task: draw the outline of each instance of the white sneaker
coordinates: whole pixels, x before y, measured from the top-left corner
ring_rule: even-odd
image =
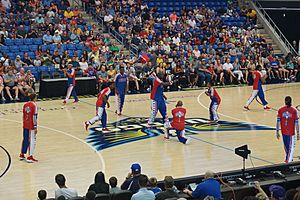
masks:
[[[190,136],[189,138],[188,136],[187,139],[185,143],[186,144],[188,144],[186,145],[190,144],[191,140]]]
[[[16,96],[14,100],[16,101],[21,100],[17,97]]]

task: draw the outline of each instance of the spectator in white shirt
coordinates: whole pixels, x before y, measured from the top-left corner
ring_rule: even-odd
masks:
[[[56,199],[61,196],[63,196],[67,199],[74,198],[72,197],[77,197],[78,195],[77,191],[75,189],[69,188],[65,185],[66,180],[64,176],[64,175],[61,174],[57,174],[55,177],[55,181],[59,187],[55,192],[55,197]]]
[[[196,45],[193,51],[193,53],[197,59],[200,57],[201,53]]]
[[[175,36],[172,38],[172,42],[177,45],[179,45],[180,41],[181,41],[179,36],[177,36],[179,35]]]
[[[106,14],[104,17],[104,22],[108,23],[112,23],[113,19],[113,16],[111,14],[107,13]]]
[[[228,76],[229,75],[230,79],[230,83],[231,85],[234,77],[235,79],[235,77],[232,71],[233,70],[233,66],[230,62],[230,60],[231,59],[227,58],[226,63],[223,64],[224,75],[226,76],[226,75]]]
[[[7,9],[10,9],[11,8],[11,4],[10,0],[1,0],[2,5]]]

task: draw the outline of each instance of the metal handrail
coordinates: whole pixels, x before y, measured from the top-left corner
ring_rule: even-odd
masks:
[[[290,43],[275,23],[267,13],[261,5],[257,0],[253,0],[254,5],[256,5],[259,10],[263,14],[264,18],[268,21],[275,31],[274,33],[276,33],[278,37],[294,55],[297,55],[297,53],[293,46]]]

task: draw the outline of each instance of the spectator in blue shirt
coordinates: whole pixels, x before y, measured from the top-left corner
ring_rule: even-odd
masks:
[[[153,192],[147,189],[148,179],[149,178],[145,175],[140,175],[138,182],[140,187],[139,191],[135,194],[132,196],[131,200],[155,200],[155,196]]]
[[[149,186],[150,186],[149,190],[150,190],[155,194],[156,194],[162,191],[157,185],[157,179],[154,177],[153,177],[149,179]]]
[[[51,44],[53,41],[51,34],[50,36],[50,31],[46,31],[48,32],[43,36],[43,40],[44,44]]]
[[[215,199],[219,199],[221,198],[221,194],[220,183],[216,180],[214,178],[214,173],[210,171],[207,171],[205,174],[205,180],[197,186],[195,190],[193,191],[188,190],[190,189],[185,189],[183,192],[189,195],[194,198],[198,198],[199,200],[203,200],[206,198],[204,197],[211,196],[215,198]]]

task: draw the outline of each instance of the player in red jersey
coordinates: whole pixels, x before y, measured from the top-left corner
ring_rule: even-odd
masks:
[[[179,141],[184,144],[189,144],[190,142],[190,138],[186,137],[185,134],[185,121],[186,109],[181,106],[183,106],[183,102],[182,101],[178,101],[176,105],[176,108],[173,109],[172,112],[173,119],[171,125],[171,127],[175,129],[176,130],[176,134],[178,138]],[[169,139],[169,133],[167,130],[165,133],[165,138],[168,139]]]
[[[297,140],[299,140],[300,139],[299,130],[298,118],[298,114],[296,109],[292,107],[292,99],[290,96],[286,96],[288,97],[285,97],[285,106],[284,106],[278,110],[277,120],[276,131],[276,136],[278,140],[280,137],[279,130],[281,129],[286,156],[285,162],[288,163],[293,161],[293,156],[295,148],[295,127],[297,131]]]
[[[253,90],[252,94],[249,98],[245,106],[244,107],[245,110],[250,110],[249,107],[249,106],[252,102],[257,96],[260,98],[261,102],[263,105],[265,110],[270,110],[270,107],[267,106],[268,102],[265,99],[264,92],[262,87],[262,83],[264,83],[267,76],[268,75],[263,76],[261,72],[262,68],[259,64],[258,66],[257,64],[256,69],[253,73]]]
[[[102,131],[108,131],[110,130],[106,127],[107,121],[106,106],[106,104],[108,109],[110,106],[109,101],[108,103],[109,96],[111,92],[115,87],[115,85],[116,84],[112,83],[110,85],[101,91],[98,95],[97,101],[96,104],[96,116],[88,121],[85,122],[85,129],[88,130],[89,125],[93,125],[96,122],[101,120],[102,126]]]
[[[25,155],[28,151],[29,156],[26,159],[28,163],[36,162],[39,160],[36,160],[33,156],[36,144],[37,124],[37,120],[38,110],[37,106],[35,102],[36,95],[32,89],[28,94],[30,101],[24,104],[23,109],[23,139],[22,144],[21,153],[19,157],[20,160],[25,160],[25,156]]]
[[[207,87],[208,85],[208,89],[205,93],[206,95],[210,97],[211,101],[209,108],[210,122],[212,124],[217,124],[219,120],[219,117],[217,113],[218,108],[221,102],[221,99],[219,95],[216,90],[212,87],[212,83],[210,82],[208,82]]]

